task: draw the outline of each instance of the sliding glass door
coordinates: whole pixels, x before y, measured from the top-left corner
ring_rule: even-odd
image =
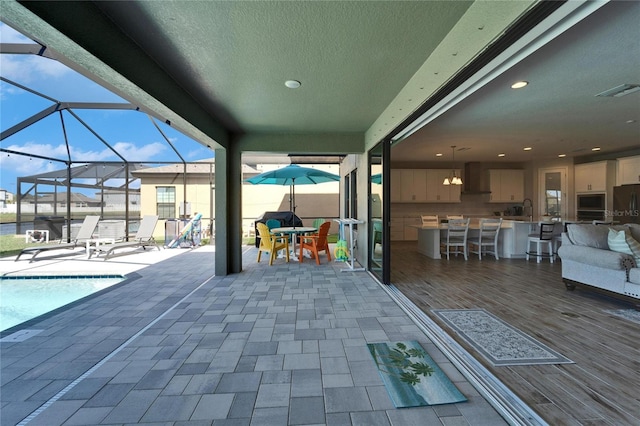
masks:
[[[369,151],[369,161],[368,222],[369,226],[368,259],[368,268],[382,283],[390,284],[390,275],[389,266],[390,262],[389,245],[389,230],[388,226],[389,218],[389,184],[388,180],[389,172],[387,163],[383,160],[389,156],[389,143],[381,142]]]

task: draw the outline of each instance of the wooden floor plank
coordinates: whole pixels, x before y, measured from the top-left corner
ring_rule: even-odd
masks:
[[[640,425],[640,324],[609,314],[606,310],[633,309],[632,305],[619,299],[579,288],[574,291],[567,291],[561,279],[561,263],[538,263],[521,260],[488,258],[481,261],[472,255],[467,262],[461,257],[434,261],[416,252],[416,242],[397,242],[392,244],[392,283],[455,339],[550,424],[577,425]],[[572,360],[576,364],[493,367],[454,333],[437,317],[432,314],[431,309],[463,309],[483,308],[515,327]]]

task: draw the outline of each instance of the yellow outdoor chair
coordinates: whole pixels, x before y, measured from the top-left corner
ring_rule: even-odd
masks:
[[[289,246],[288,239],[289,238],[271,234],[267,225],[260,223],[256,224],[260,238],[260,244],[257,258],[257,262],[260,263],[261,253],[264,251],[270,253],[269,265],[272,265],[278,251],[284,249],[286,254],[286,261],[289,262]]]

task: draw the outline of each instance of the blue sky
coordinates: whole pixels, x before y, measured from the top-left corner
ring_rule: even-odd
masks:
[[[3,77],[62,102],[127,102],[121,98],[81,75],[56,61],[32,55],[13,55],[1,54],[0,59],[0,73]],[[77,115],[103,139],[129,161],[151,163],[158,161],[181,161],[145,114],[136,111],[114,110],[73,110]],[[2,141],[0,146],[4,149],[41,155],[54,158],[67,159],[67,151],[60,116],[56,113]],[[0,82],[0,128],[4,131],[54,103],[50,101],[4,82]],[[119,157],[70,114],[65,111],[63,115],[72,161],[119,161]],[[63,163],[16,155],[10,155],[3,151],[0,155],[0,189],[16,192],[16,176],[36,174],[65,168]],[[155,120],[168,138],[178,149],[186,162],[212,158],[213,152],[165,124]],[[30,43],[30,40],[4,24],[0,22],[0,40],[4,43]]]

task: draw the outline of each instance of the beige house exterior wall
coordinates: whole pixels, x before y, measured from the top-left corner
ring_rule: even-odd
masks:
[[[242,183],[243,236],[253,236],[255,219],[269,211],[289,211],[289,186]],[[321,218],[331,220],[340,216],[339,205],[340,182],[328,182],[323,184],[297,185],[295,190],[297,207],[296,212],[306,225],[311,225],[314,219]],[[149,169],[137,174],[141,179],[140,195],[141,215],[157,215],[156,188],[162,186],[175,188],[176,200],[176,215],[179,216],[179,207],[184,199],[183,165],[178,165],[175,170],[170,166],[160,166],[157,170]],[[215,204],[211,204],[215,189],[211,190],[210,175],[200,172],[190,173],[187,168],[186,200],[191,206],[191,218],[197,213],[202,213],[202,227],[206,229],[215,213]],[[309,166],[339,175],[339,165],[322,165]],[[257,165],[257,173],[283,167],[287,164]],[[160,218],[155,232],[165,229],[165,220]],[[258,174],[254,172],[243,177],[244,179]],[[331,232],[337,232],[337,224],[334,224]]]

